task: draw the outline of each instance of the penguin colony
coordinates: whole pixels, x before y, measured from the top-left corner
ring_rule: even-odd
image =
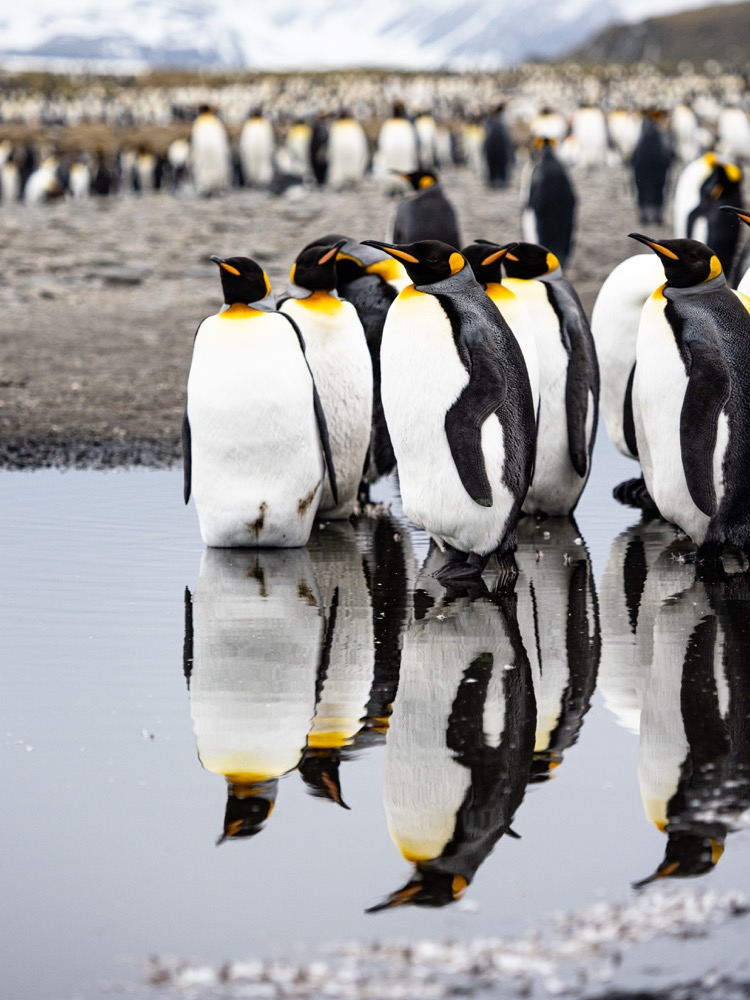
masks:
[[[249,258],[212,258],[220,268],[225,305],[199,326],[189,378],[183,431],[186,501],[194,495],[203,539],[210,547],[306,545],[315,519],[347,519],[368,496],[370,483],[396,470],[405,513],[445,554],[434,575],[447,587],[477,582],[494,557],[500,586],[514,583],[517,528],[522,515],[572,515],[590,474],[602,383],[602,410],[611,438],[620,450],[641,462],[643,477],[617,487],[616,497],[661,514],[695,541],[700,571],[719,572],[726,544],[750,555],[750,516],[740,478],[750,444],[745,412],[749,302],[727,286],[723,268],[732,261],[740,225],[748,219],[741,207],[723,204],[727,192],[741,202],[741,169],[711,154],[688,166],[676,193],[675,218],[715,242],[630,235],[657,255],[625,261],[606,281],[593,310],[593,329],[555,251],[539,242],[495,242],[480,238],[459,250],[459,219],[434,170],[391,171],[415,190],[399,203],[389,242],[327,233],[303,247],[291,267],[289,288],[276,303],[266,274]],[[570,209],[555,168],[552,186],[564,221]],[[539,166],[550,165],[552,141],[545,137]],[[649,117],[642,130],[648,137],[658,125]],[[243,385],[242,370],[253,372]]]

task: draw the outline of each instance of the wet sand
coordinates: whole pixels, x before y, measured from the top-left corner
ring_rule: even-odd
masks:
[[[220,284],[209,254],[253,256],[267,269],[276,293],[285,289],[292,260],[305,243],[326,232],[339,231],[358,239],[385,238],[395,204],[370,177],[358,189],[339,192],[316,188],[292,199],[241,188],[219,198],[201,199],[189,191],[28,206],[0,206],[0,259],[4,280],[0,288],[0,464],[1,468],[146,466],[163,468],[180,462],[180,429],[194,333],[201,319],[221,307]],[[638,249],[626,234],[639,226],[627,171],[621,166],[595,171],[571,170],[579,199],[578,243],[566,270],[589,312],[603,279],[615,264]],[[467,167],[443,172],[444,187],[457,208],[464,244],[478,237],[505,242],[520,236],[519,168],[509,189],[491,192]]]

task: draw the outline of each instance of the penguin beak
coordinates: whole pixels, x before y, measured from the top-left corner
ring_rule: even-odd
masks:
[[[673,260],[681,259],[674,252],[648,237],[641,234],[633,233],[629,233],[628,237],[640,242],[649,247],[661,256]]]
[[[408,263],[420,263],[418,258],[398,248],[378,241],[370,240],[362,241],[364,245],[372,246],[382,250],[392,256]]]
[[[373,913],[392,908],[409,903],[421,890],[422,886],[418,884],[408,886],[394,893],[383,901],[373,906],[366,909],[365,913]]]
[[[216,263],[222,269],[235,276],[239,276],[241,274],[237,269],[225,262],[225,260],[216,255],[211,255],[210,260]]]
[[[317,262],[319,266],[327,263],[338,254],[339,249],[347,243],[347,239],[342,239],[329,248]]]
[[[720,206],[720,210],[729,212],[733,214],[746,224],[750,225],[750,213],[743,209],[732,206],[724,205]]]
[[[481,261],[482,266],[487,266],[507,256],[512,260],[517,259],[511,256],[509,252],[513,250],[519,243],[516,241],[499,248],[499,249]]]

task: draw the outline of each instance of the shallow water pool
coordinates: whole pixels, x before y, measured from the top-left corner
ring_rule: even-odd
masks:
[[[316,529],[308,549],[291,552],[210,552],[201,545],[194,508],[182,506],[180,471],[0,473],[3,556],[0,571],[3,660],[0,705],[3,729],[3,996],[17,1000],[93,999],[113,991],[145,994],[151,955],[216,965],[235,958],[304,955],[331,941],[519,936],[557,912],[651,892],[631,886],[662,869],[658,884],[697,885],[678,876],[691,873],[716,892],[747,888],[750,867],[747,813],[750,796],[749,590],[739,576],[725,586],[696,583],[675,530],[615,504],[610,487],[636,470],[600,436],[591,479],[573,525],[555,520],[522,523],[518,558],[521,572],[513,598],[482,594],[447,594],[420,566],[431,559],[426,538],[403,522],[394,483],[379,484],[376,497],[391,506],[390,514]]]

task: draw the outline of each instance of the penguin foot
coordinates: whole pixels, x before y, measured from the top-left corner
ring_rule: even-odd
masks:
[[[627,480],[617,485],[613,490],[613,497],[621,504],[653,513],[658,513],[658,509],[647,489],[644,479],[640,477]]]
[[[454,549],[450,549],[445,563],[433,573],[434,577],[444,584],[449,581],[452,585],[458,581],[469,581],[479,579],[486,566],[489,557],[479,555],[475,553],[462,553]]]

